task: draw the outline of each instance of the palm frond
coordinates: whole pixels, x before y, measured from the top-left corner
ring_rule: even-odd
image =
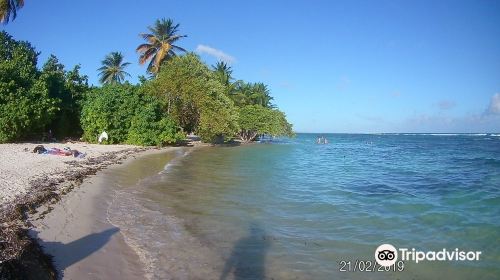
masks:
[[[139,58],[139,62],[141,65],[148,61],[149,60],[156,54],[157,50],[156,48],[152,47],[143,52],[143,53]]]
[[[136,49],[137,52],[142,53],[149,49],[155,47],[151,44],[146,43],[144,44],[139,45]]]
[[[188,51],[183,48],[175,45],[171,45],[173,49],[175,49],[179,51],[186,52]]]
[[[143,33],[139,34],[147,43],[139,45],[135,50],[140,54],[139,61],[140,64],[144,64],[149,61],[147,71],[154,74],[158,72],[163,62],[176,55],[175,51],[187,52],[186,50],[178,46],[173,45],[172,43],[182,38],[187,37],[186,35],[181,35],[177,34],[180,24],[174,24],[173,20],[169,18],[170,19],[161,18],[163,19],[157,19],[152,26],[147,27],[150,33]]]
[[[105,57],[101,62],[103,66],[98,69],[100,78],[99,81],[104,84],[109,83],[120,83],[125,80],[125,76],[130,76],[124,69],[131,63],[127,62],[123,62],[124,56],[119,52],[112,52]]]
[[[13,21],[17,16],[17,10],[18,10],[24,6],[24,0],[1,0],[0,3],[0,22],[4,24],[7,24],[11,18],[11,16]]]

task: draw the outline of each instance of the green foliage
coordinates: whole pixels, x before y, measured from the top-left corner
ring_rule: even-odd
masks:
[[[177,57],[174,51],[185,51],[172,43],[186,36],[177,34],[179,25],[170,20],[162,20],[150,29],[151,34],[141,34],[147,42],[136,49],[141,53],[141,63],[150,62],[149,72],[154,74],[153,79],[140,78],[140,85],[120,84],[127,74],[123,69],[129,64],[124,62],[120,53],[113,53],[106,57],[100,70],[101,81],[110,84],[90,90],[86,76],[79,74],[80,67],[76,66],[68,72],[55,56],[50,56],[41,71],[37,70],[37,53],[29,43],[14,40],[5,31],[0,34],[0,143],[28,138],[38,138],[50,129],[57,138],[83,134],[83,140],[95,142],[102,131],[108,131],[109,138],[108,143],[126,143],[142,145],[160,145],[174,143],[181,139],[184,132],[195,132],[206,142],[220,142],[238,136],[245,141],[252,141],[258,133],[279,136],[289,136],[294,133],[283,112],[275,109],[268,87],[262,83],[233,82],[232,68],[222,61],[213,66],[213,71],[193,53]]]
[[[15,40],[5,32],[0,32],[0,138],[0,142],[9,142],[19,140],[39,134],[47,124],[51,122],[57,110],[58,103],[56,99],[50,97],[48,86],[43,79],[39,79],[36,67],[37,59],[38,55],[29,43]]]
[[[218,61],[215,65],[212,65],[212,69],[215,75],[220,82],[225,86],[229,88],[231,84],[232,79],[232,71],[233,73],[232,67],[227,64],[227,63],[222,61]]]
[[[81,101],[85,93],[89,90],[88,86],[87,77],[79,74],[79,65],[75,66],[73,70],[66,72],[63,66],[54,55],[51,55],[43,67],[41,73],[40,78],[48,86],[49,96],[57,102],[58,110],[53,120],[47,128],[51,130],[56,138],[62,138],[68,136],[76,136],[81,134],[81,129],[79,120],[81,109]]]
[[[232,139],[237,133],[239,129],[237,121],[238,117],[238,113],[231,100],[221,92],[220,84],[211,80],[208,84],[211,89],[219,88],[219,91],[211,91],[201,106],[199,122],[195,133],[204,141],[214,143]],[[209,84],[214,83],[214,86]]]
[[[231,85],[232,89],[229,96],[233,100],[236,105],[240,107],[248,105],[260,105],[264,107],[271,108],[276,107],[271,103],[273,98],[270,94],[268,87],[262,83],[247,83],[240,80]]]
[[[238,136],[242,141],[247,142],[254,140],[257,135],[265,134],[273,136],[293,136],[292,125],[287,121],[284,113],[276,109],[276,107],[272,102],[273,98],[270,94],[268,87],[262,83],[249,83],[239,80],[233,83],[231,82],[232,78],[232,69],[225,63],[220,62],[212,67],[214,74],[225,87],[226,96],[230,98],[238,109],[238,116],[237,120],[239,127]]]
[[[238,122],[241,130],[238,135],[242,141],[248,142],[253,140],[257,135],[264,134],[275,136],[293,136],[292,125],[289,124],[284,113],[276,109],[267,108],[260,105],[247,105],[239,109],[239,117]]]
[[[164,144],[173,144],[185,138],[184,135],[174,121],[164,114],[163,114],[161,106],[157,99],[152,97],[145,97],[144,105],[139,107],[136,112],[136,114],[131,120],[131,124],[128,136],[127,142],[131,144],[151,146],[160,146]]]
[[[286,114],[276,109],[272,109],[271,112],[270,120],[271,125],[269,131],[264,134],[268,134],[272,136],[277,136],[294,137],[295,135],[292,124],[290,124],[286,118]]]
[[[85,95],[89,92],[90,88],[88,84],[88,76],[80,74],[80,65],[75,65],[73,69],[65,73],[65,92],[67,96],[63,101],[61,105],[61,109],[62,113],[60,118],[55,118],[62,123],[52,126],[55,128],[56,136],[81,136],[82,132],[82,129],[80,125],[80,120],[82,105]]]
[[[91,142],[96,142],[99,136],[103,131],[107,132],[109,136],[108,143],[122,143],[126,141],[128,136],[128,130],[130,126],[131,120],[135,113],[136,106],[141,103],[136,87],[127,83],[123,85],[115,84],[104,85],[103,87],[94,89],[87,95],[82,109],[81,124],[83,131],[83,140]]]
[[[211,142],[225,138],[230,138],[234,136],[238,129],[237,122],[237,113],[232,102],[225,94],[225,88],[210,69],[201,61],[197,55],[191,53],[184,56],[175,57],[168,61],[162,69],[155,80],[153,80],[146,85],[146,92],[162,99],[168,114],[187,132],[195,132],[201,137],[203,141]]]
[[[161,105],[157,99],[153,97],[145,96],[138,91],[138,87],[126,83],[122,85],[118,84],[113,84],[105,85],[101,88],[94,89],[86,98],[82,111],[81,123],[84,132],[83,136],[84,140],[91,142],[96,142],[98,137],[103,131],[107,132],[109,136],[108,143],[125,143],[140,145],[160,145],[170,143],[174,143],[182,138],[183,135],[179,132],[179,128],[174,121],[170,119],[163,113]]]

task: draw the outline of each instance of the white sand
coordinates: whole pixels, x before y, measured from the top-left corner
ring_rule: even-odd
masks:
[[[72,156],[62,156],[39,154],[32,153],[33,149],[39,144],[30,143],[8,144],[0,144],[0,206],[13,201],[18,197],[25,195],[30,189],[30,181],[43,176],[60,173],[73,168],[67,163],[73,161],[83,161],[100,156],[106,153],[111,152],[124,151],[129,149],[136,148],[136,146],[126,145],[101,145],[77,142],[73,143],[43,143],[45,148],[49,148],[53,147],[62,149],[66,146],[87,154],[83,159],[76,158]]]

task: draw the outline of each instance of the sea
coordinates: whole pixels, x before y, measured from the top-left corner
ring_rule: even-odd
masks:
[[[108,221],[119,228],[125,240],[137,253],[149,279],[436,279],[500,279],[500,134],[299,134],[294,138],[280,139],[240,146],[185,148],[139,158],[118,175],[112,188],[114,195],[107,211]],[[478,260],[413,260],[409,256],[404,261],[400,248],[418,252],[480,252]],[[374,254],[380,244],[390,244],[399,251],[397,262],[387,267],[378,265]],[[328,139],[328,144],[316,144],[320,135]]]

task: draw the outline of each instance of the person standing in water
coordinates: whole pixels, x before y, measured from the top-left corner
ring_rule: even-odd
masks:
[[[317,142],[317,144],[328,144],[328,140],[323,136],[319,136],[321,137],[318,137]]]

